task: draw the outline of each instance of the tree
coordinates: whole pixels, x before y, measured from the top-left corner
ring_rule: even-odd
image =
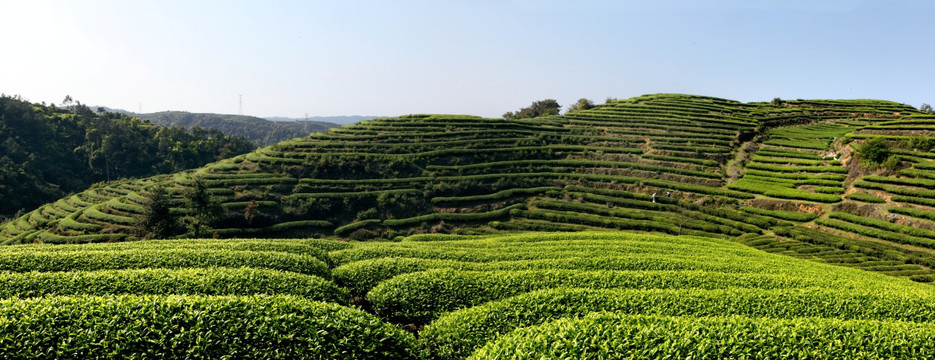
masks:
[[[779,106],[780,106],[783,104],[783,100],[781,98],[777,97],[776,97],[771,101],[772,105]]]
[[[171,204],[169,196],[164,186],[155,186],[147,195],[148,201],[145,205],[142,217],[138,223],[138,232],[142,238],[166,238],[170,236],[175,235],[178,229],[178,222],[175,216],[171,212],[170,206]]]
[[[528,107],[522,108],[516,112],[508,112],[503,115],[504,118],[511,119],[532,118],[549,115],[557,115],[560,113],[561,107],[555,99],[547,99],[534,102]]]
[[[856,156],[867,166],[874,167],[885,162],[891,156],[889,147],[885,139],[878,137],[872,138],[864,142],[861,146],[857,147]]]
[[[208,191],[207,183],[201,178],[195,178],[193,186],[185,194],[186,203],[189,209],[189,214],[186,218],[187,227],[193,232],[194,237],[201,237],[201,233],[202,229],[209,226],[220,217],[222,210],[220,203],[215,200]]]
[[[594,102],[586,98],[581,98],[574,104],[570,106],[566,113],[566,114],[575,113],[584,110],[590,109],[594,107]]]
[[[248,224],[252,225],[258,213],[259,208],[256,200],[251,200],[245,209],[244,215],[244,219],[246,220]]]
[[[935,109],[930,105],[926,103],[924,103],[920,106],[919,110],[923,112],[931,113],[935,112]]]

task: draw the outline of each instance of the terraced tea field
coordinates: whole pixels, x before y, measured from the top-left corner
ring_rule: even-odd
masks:
[[[107,183],[49,204],[0,226],[0,241],[7,243],[92,243],[131,240],[140,236],[140,223],[155,187],[165,188],[175,217],[182,219],[194,213],[184,197],[200,181],[223,211],[210,225],[206,233],[218,237],[334,237],[360,240],[389,239],[420,233],[496,234],[529,231],[574,231],[608,229],[725,238],[777,253],[880,272],[921,281],[934,281],[932,244],[935,239],[935,153],[930,152],[935,141],[926,125],[935,119],[906,105],[874,100],[800,100],[771,103],[745,103],[703,96],[657,94],[616,101],[566,116],[507,120],[455,115],[415,115],[378,119],[288,141],[184,173]],[[885,171],[859,167],[854,151],[870,138],[885,138],[896,161],[896,169]],[[196,235],[183,230],[174,236],[184,238]]]
[[[604,358],[632,354],[716,358],[748,356],[760,357],[871,358],[914,357],[933,353],[932,322],[935,318],[935,288],[908,280],[766,253],[723,239],[614,232],[562,232],[491,236],[417,235],[395,242],[350,243],[327,240],[172,240],[83,245],[20,245],[0,249],[3,284],[0,288],[0,352],[10,357],[49,358],[93,358],[110,357],[216,358],[226,356],[258,358],[382,358],[477,359],[524,356],[530,358]]]
[[[600,358],[933,358],[935,263],[935,135],[929,127],[935,118],[906,105],[876,100],[805,100],[747,103],[702,96],[659,94],[615,101],[566,116],[507,120],[455,115],[412,115],[374,120],[292,140],[186,172],[99,184],[0,225],[0,285],[0,353],[12,358],[397,358],[401,359]],[[178,222],[168,240],[133,241],[150,236],[144,222],[158,193],[166,194],[165,214]],[[860,158],[872,146],[882,146],[881,164]],[[195,194],[204,187],[208,204],[198,209]],[[197,224],[208,209],[216,209],[218,217]],[[190,239],[199,232],[215,239]]]

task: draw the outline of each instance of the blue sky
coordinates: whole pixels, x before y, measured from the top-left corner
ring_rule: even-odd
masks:
[[[37,102],[60,103],[66,94],[88,105],[105,105],[135,111],[185,110],[195,112],[238,113],[239,95],[243,95],[243,113],[260,116],[398,115],[412,113],[455,113],[494,117],[550,97],[567,106],[583,96],[601,103],[608,97],[625,98],[648,93],[669,92],[708,95],[746,101],[767,101],[773,98],[878,98],[910,104],[935,103],[935,48],[935,1],[762,1],[758,0],[534,1],[530,0],[406,1],[13,1],[0,2],[0,30],[5,35],[0,63],[0,92]]]

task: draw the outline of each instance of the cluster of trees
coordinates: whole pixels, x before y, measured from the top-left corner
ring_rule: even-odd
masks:
[[[522,108],[514,112],[508,112],[503,114],[503,118],[508,119],[535,118],[536,117],[551,115],[557,115],[560,113],[561,107],[555,99],[546,99],[545,100],[535,101],[528,107]]]
[[[189,131],[182,127],[160,127],[133,117],[116,113],[94,111],[68,97],[61,107],[33,104],[16,97],[0,96],[0,217],[12,215],[21,210],[30,210],[98,182],[176,172],[251,151],[256,147],[243,137],[226,136],[219,131],[196,128]]]
[[[895,170],[899,164],[900,158],[891,152],[890,147],[885,138],[879,137],[874,137],[855,147],[856,151],[855,154],[860,160],[862,165],[869,168],[883,168],[890,171]]]
[[[164,186],[156,186],[146,194],[148,201],[144,208],[145,210],[137,225],[137,235],[146,238],[167,238],[180,234],[186,230],[190,231],[193,237],[198,238],[204,235],[203,231],[208,228],[221,217],[223,210],[219,201],[211,196],[203,179],[197,178],[190,189],[184,193],[184,208],[187,213],[183,215],[174,213],[171,209],[172,199]],[[255,217],[256,203],[252,202],[252,211],[249,205],[244,217],[247,221],[251,221]]]
[[[515,112],[508,112],[502,115],[504,119],[513,119],[532,118],[551,115],[560,115],[561,107],[557,101],[553,99],[544,99],[546,100],[535,101],[528,107],[521,108]],[[574,104],[570,106],[566,113],[572,113],[593,108],[595,105],[592,101],[586,98],[581,98]],[[611,102],[610,97],[607,102]]]

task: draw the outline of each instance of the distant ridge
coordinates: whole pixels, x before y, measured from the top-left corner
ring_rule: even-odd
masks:
[[[292,118],[275,116],[277,117],[266,117],[265,120],[276,121],[308,121],[327,122],[345,125],[353,124],[362,121],[375,119],[383,116],[371,116],[351,115],[349,116],[311,116],[307,118]]]
[[[216,129],[227,135],[242,136],[259,146],[264,146],[299,137],[304,137],[314,132],[322,132],[340,125],[331,122],[313,121],[273,121],[253,116],[205,113],[192,113],[181,111],[166,111],[157,113],[134,114],[144,120],[148,120],[159,126],[182,126],[189,129],[197,126],[206,129]]]

